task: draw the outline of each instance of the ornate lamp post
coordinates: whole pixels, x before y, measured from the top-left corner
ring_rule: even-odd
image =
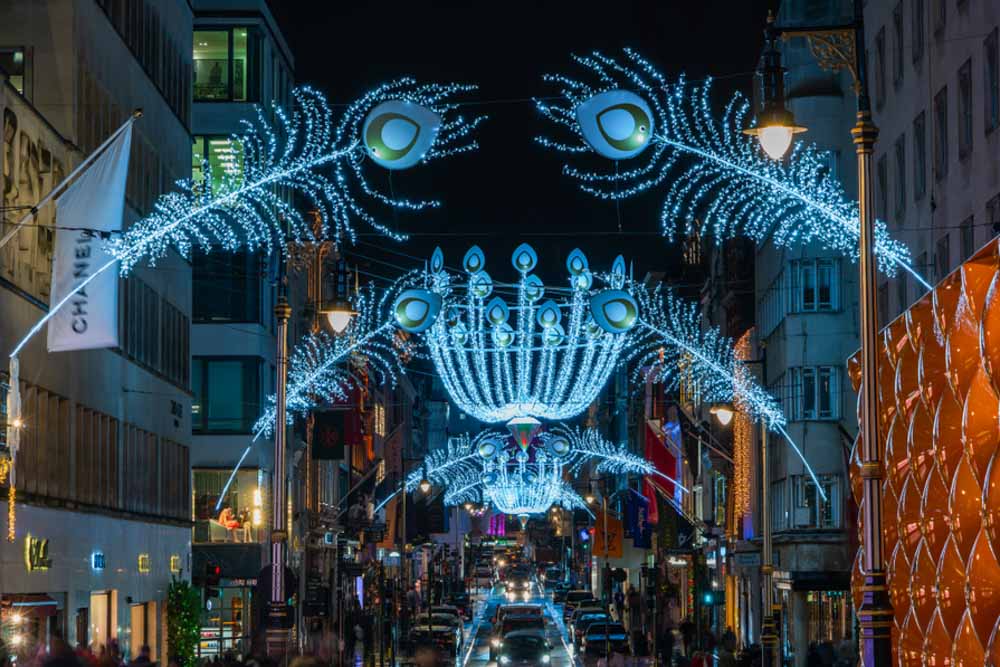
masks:
[[[857,154],[860,240],[859,273],[860,271],[861,404],[862,468],[864,508],[864,593],[862,607],[858,610],[861,632],[862,663],[867,666],[888,666],[892,663],[891,644],[892,609],[887,590],[884,555],[882,551],[882,513],[881,484],[884,475],[878,436],[877,343],[878,329],[874,251],[874,194],[872,166],[872,153],[879,132],[872,120],[870,99],[867,90],[862,0],[854,0],[854,22],[846,25],[797,27],[787,29],[774,26],[770,18],[767,31],[769,45],[777,34],[784,39],[804,37],[821,67],[832,70],[847,69],[852,75],[857,101],[856,125],[851,130]],[[765,94],[771,93],[775,97],[764,100],[764,112],[784,107],[783,87],[765,85]],[[769,51],[762,73],[766,79],[781,65]],[[785,130],[794,125],[789,113],[785,120]]]

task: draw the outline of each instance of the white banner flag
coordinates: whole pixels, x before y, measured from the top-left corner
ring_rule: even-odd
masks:
[[[114,347],[118,346],[118,270],[107,270],[80,290],[77,286],[113,257],[104,250],[104,241],[98,234],[78,230],[82,228],[108,232],[121,231],[132,130],[129,124],[105,151],[57,200],[57,229],[53,266],[51,303],[57,303],[68,294],[77,292],[48,322],[48,348],[50,352]]]

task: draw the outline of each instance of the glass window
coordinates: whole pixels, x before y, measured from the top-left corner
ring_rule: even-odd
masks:
[[[985,111],[985,128],[988,133],[1000,124],[1000,46],[998,46],[998,28],[996,26],[983,43],[984,61],[984,89]]]
[[[258,101],[259,77],[259,40],[256,30],[250,27],[237,27],[233,28],[194,30],[193,77],[194,101],[228,101],[247,102]]]
[[[888,282],[884,281],[878,288],[877,299],[878,322],[883,326],[888,323],[889,319],[888,294]]]
[[[885,83],[886,74],[885,69],[886,51],[885,44],[885,29],[883,25],[878,31],[875,38],[875,82],[876,106],[880,107],[884,104],[886,92]]]
[[[926,142],[925,113],[922,111],[914,120],[913,124],[914,168],[914,198],[917,202],[926,194]]]
[[[26,97],[30,97],[26,90],[26,73],[27,71],[25,50],[22,48],[8,48],[0,47],[0,69],[2,69],[8,74],[11,85],[22,95]]]
[[[816,484],[810,476],[806,475],[794,476],[795,509],[794,528],[809,528],[828,529],[840,527],[840,504],[839,500],[840,492],[839,475],[823,475],[817,476],[825,498],[818,493]]]
[[[924,47],[925,36],[924,23],[924,0],[913,0],[911,7],[912,41],[912,59],[915,64],[922,58]]]
[[[801,392],[801,403],[800,414],[803,419],[812,419],[816,417],[816,401],[817,385],[816,370],[812,368],[804,368],[800,370]]]
[[[826,311],[835,309],[835,290],[836,286],[835,271],[836,268],[832,260],[818,260],[816,269],[817,283],[817,310]]]
[[[195,30],[193,39],[194,47],[193,61],[194,93],[194,101],[228,101],[230,97],[230,79],[229,30]]]
[[[897,139],[895,143],[895,221],[897,225],[902,225],[906,204],[906,175],[907,167],[905,159],[905,134],[901,134]]]
[[[241,468],[226,489],[226,485],[231,475],[231,471],[214,469],[193,470],[194,496],[194,543],[223,542],[259,542],[265,534],[265,491],[257,469]],[[220,505],[220,496],[225,488],[225,495]]]
[[[946,4],[947,0],[931,0],[932,4],[933,20],[934,29],[935,33],[940,33],[945,28],[947,17]]]
[[[771,497],[770,497],[772,508],[771,525],[772,531],[778,531],[787,527],[787,511],[785,507],[785,480],[779,480],[771,484]]]
[[[817,260],[795,260],[791,264],[793,274],[794,306],[796,312],[832,311],[838,307],[839,266],[835,260],[825,259]]]
[[[907,275],[905,271],[901,271],[897,273],[896,280],[896,288],[898,308],[897,312],[902,312],[909,306],[908,285]]]
[[[839,378],[837,368],[832,366],[821,366],[817,367],[804,367],[792,369],[791,378],[793,385],[790,389],[792,398],[793,416],[794,420],[836,420],[839,414]]]
[[[816,309],[816,282],[815,267],[810,263],[804,263],[800,270],[800,276],[802,288],[801,295],[802,305],[801,309],[807,311],[812,311]]]
[[[935,254],[936,274],[938,280],[942,279],[950,269],[950,250],[949,235],[946,233],[937,241]]]
[[[207,253],[195,248],[192,254],[193,292],[192,300],[193,320],[197,323],[218,323],[225,322],[262,323],[261,302],[262,282],[261,278],[262,268],[259,255],[254,252],[215,252]]]
[[[961,243],[961,251],[962,255],[960,259],[964,262],[967,259],[972,255],[975,249],[974,216],[969,215],[960,225]]]
[[[192,146],[192,179],[197,189],[203,187],[207,169],[212,179],[212,191],[218,193],[240,187],[242,183],[244,162],[243,145],[227,137],[217,137],[195,136]]]
[[[888,202],[888,169],[887,156],[884,154],[878,158],[877,167],[877,186],[876,215],[878,219],[884,221],[887,219]]]
[[[818,417],[822,419],[829,419],[834,417],[834,369],[827,367],[821,367],[818,371],[817,400],[818,408]]]
[[[947,106],[947,86],[940,89],[934,98],[934,125],[933,129],[934,163],[935,179],[941,180],[947,173],[948,167]]]
[[[896,87],[902,82],[904,74],[903,17],[903,4],[901,0],[896,5],[893,11],[893,82]]]
[[[958,138],[959,158],[967,158],[972,151],[973,139],[972,98],[972,80],[971,57],[960,68],[958,74]]]
[[[214,358],[194,357],[192,365],[192,420],[194,433],[249,433],[259,414],[260,401],[259,378],[260,359],[253,357],[234,357]]]

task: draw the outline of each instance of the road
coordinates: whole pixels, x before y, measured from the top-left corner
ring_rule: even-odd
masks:
[[[498,586],[486,593],[480,595],[481,603],[477,605],[477,613],[467,629],[469,639],[463,648],[461,664],[476,667],[492,666],[497,664],[489,659],[489,642],[492,627],[489,620],[493,615],[498,605],[508,603],[502,586]],[[547,638],[553,647],[551,667],[567,667],[575,665],[570,649],[565,640],[566,636],[562,622],[561,608],[551,603],[551,594],[546,594],[537,583],[533,581],[528,600],[517,600],[534,604],[546,605],[545,624]]]

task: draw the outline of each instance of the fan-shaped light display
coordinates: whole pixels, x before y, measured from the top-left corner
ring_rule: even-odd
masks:
[[[462,263],[467,275],[464,281],[441,270],[427,275],[428,290],[440,299],[446,316],[430,323],[421,319],[421,329],[414,328],[408,318],[396,316],[401,326],[411,332],[422,332],[433,362],[449,394],[462,411],[486,423],[506,422],[519,416],[561,421],[579,414],[594,400],[616,365],[629,340],[624,334],[634,324],[637,311],[635,299],[625,291],[613,290],[600,307],[600,314],[593,314],[593,302],[608,290],[593,290],[588,260],[582,251],[574,250],[568,257],[569,280],[567,287],[546,287],[531,270],[537,265],[537,253],[525,243],[515,250],[510,260],[519,277],[516,283],[502,286],[502,293],[494,294],[494,283],[486,270],[486,255],[476,245],[467,252]],[[515,291],[515,300],[508,302],[510,290]],[[624,259],[615,264],[624,271]]]

